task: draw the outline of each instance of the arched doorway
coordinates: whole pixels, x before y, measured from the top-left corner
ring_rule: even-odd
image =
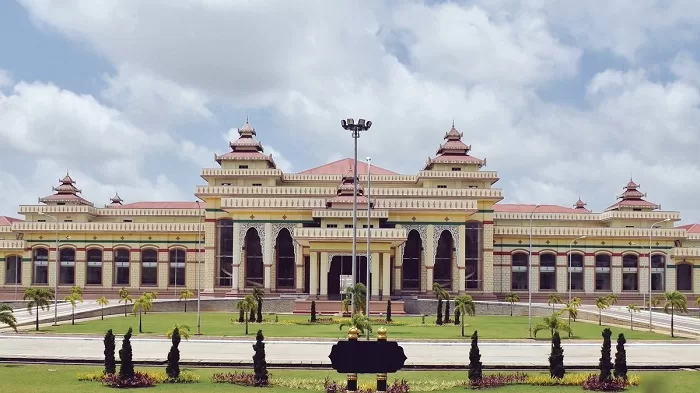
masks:
[[[676,290],[681,291],[693,291],[693,266],[687,262],[683,262],[676,265]]]
[[[264,282],[264,271],[262,247],[259,235],[255,228],[249,228],[244,239],[245,247],[245,264],[244,287],[250,287],[263,286]]]
[[[340,276],[352,276],[352,255],[345,255],[339,256],[337,255],[332,257],[327,275],[327,295],[329,299],[340,299],[344,291],[341,287],[340,280]],[[356,283],[367,284],[367,275],[366,256],[357,256],[356,273]]]
[[[277,259],[276,264],[276,287],[279,289],[295,289],[295,261],[294,246],[291,234],[288,229],[284,228],[279,233],[276,240],[276,255]]]
[[[419,232],[415,230],[411,230],[408,236],[404,249],[403,259],[401,272],[402,274],[402,291],[420,291],[421,287],[421,268],[422,260],[421,256],[423,247],[421,238]]]
[[[453,249],[453,241],[452,234],[446,230],[441,233],[438,243],[433,271],[433,281],[437,283],[443,288],[451,290],[452,288],[452,271]]]

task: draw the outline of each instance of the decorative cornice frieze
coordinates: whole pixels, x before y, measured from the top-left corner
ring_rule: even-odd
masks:
[[[354,213],[350,210],[314,210],[311,215],[315,218],[352,218]],[[375,218],[384,219],[389,217],[389,210],[371,210],[371,218]],[[357,212],[357,216],[361,218],[367,218],[367,212],[366,207],[360,206]]]
[[[48,231],[73,232],[152,232],[189,233],[199,232],[204,230],[204,225],[199,223],[111,223],[89,222],[85,223],[77,222],[58,222],[58,229],[55,222],[14,222],[11,230],[21,232],[39,232]]]
[[[468,210],[470,212],[478,210],[478,202],[475,200],[447,200],[425,199],[377,199],[375,202],[375,208],[382,209],[399,210],[397,209],[416,210],[455,210],[467,212]]]
[[[326,203],[325,199],[306,198],[221,198],[221,207],[224,209],[310,209],[325,208]]]
[[[548,236],[567,237],[571,237],[586,236],[590,238],[615,238],[613,237],[626,238],[649,237],[650,233],[650,228],[596,228],[574,227],[532,227],[532,235],[544,237]],[[494,235],[499,236],[526,236],[530,234],[530,228],[526,226],[518,227],[494,226]],[[654,229],[653,236],[656,238],[668,238],[679,239],[687,237],[684,229]]]

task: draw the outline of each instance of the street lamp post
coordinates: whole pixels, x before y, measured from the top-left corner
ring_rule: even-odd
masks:
[[[533,228],[532,223],[533,216],[536,209],[540,207],[538,203],[533,209],[530,214],[530,220],[529,243],[528,268],[528,274],[527,278],[528,280],[527,284],[528,288],[528,309],[529,331],[529,337],[532,338],[532,294],[531,281],[532,269],[532,250],[533,246],[532,235]]]
[[[367,196],[366,194],[367,202],[367,238],[366,253],[367,275],[366,273],[367,287],[366,303],[367,317],[370,318],[371,283],[371,268],[372,266],[370,258],[371,257],[370,246],[371,232],[370,234],[371,223],[370,219],[371,215],[371,204],[370,200],[371,186],[371,157],[366,157],[367,165]],[[370,340],[370,333],[368,329],[367,334],[367,339]]]
[[[570,242],[570,246],[568,266],[568,273],[569,278],[568,287],[568,303],[571,304],[572,298],[572,262],[572,251],[573,243],[581,239],[585,239],[587,235],[584,235],[574,239]]]
[[[665,219],[657,222],[651,225],[650,229],[649,242],[648,268],[648,291],[649,313],[649,331],[653,331],[652,324],[652,303],[651,299],[652,299],[651,295],[652,279],[651,281],[652,271],[651,261],[652,255],[652,238],[654,229],[656,225],[666,222],[670,221],[670,217]],[[665,274],[664,277],[665,280]]]
[[[353,200],[353,223],[352,227],[353,231],[352,250],[352,275],[353,285],[356,285],[356,269],[357,247],[357,191],[358,187],[357,180],[358,173],[357,164],[357,140],[359,139],[361,131],[366,131],[370,129],[373,122],[360,118],[356,124],[352,118],[348,118],[347,120],[341,120],[341,126],[346,130],[352,131],[352,137],[354,140],[354,159],[353,182],[354,187]],[[353,296],[351,303],[351,311],[353,315],[355,312],[355,301]]]
[[[56,217],[43,212],[39,212],[39,214],[52,218],[55,222],[56,230],[56,245],[55,249],[56,255],[56,261],[54,283],[54,320],[53,325],[57,327],[57,310],[58,288],[58,282],[60,265],[59,248],[60,239],[59,234],[59,225],[58,221]]]
[[[201,256],[201,240],[202,220],[203,216],[201,212],[200,202],[197,200],[196,202],[198,210],[199,215],[200,215],[198,231],[197,250],[197,335],[201,335]]]

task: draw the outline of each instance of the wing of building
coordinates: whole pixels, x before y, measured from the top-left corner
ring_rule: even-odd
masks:
[[[117,195],[101,208],[86,200],[69,174],[60,180],[51,195],[40,198],[37,205],[19,206],[20,219],[0,217],[0,297],[11,298],[28,286],[54,286],[57,279],[60,291],[75,285],[83,286],[87,296],[113,295],[123,286],[134,293],[157,290],[165,295],[186,287],[214,297],[234,296],[260,285],[269,294],[295,294],[300,298],[335,299],[352,277],[353,199],[357,192],[358,215],[356,280],[367,282],[366,254],[371,258],[371,294],[376,299],[431,297],[434,282],[454,293],[470,293],[477,299],[499,299],[508,293],[533,291],[540,300],[552,292],[567,293],[587,299],[613,292],[629,300],[643,297],[651,284],[653,293],[676,289],[690,293],[700,293],[700,280],[694,279],[694,265],[700,266],[700,225],[674,226],[680,219],[679,212],[662,210],[660,205],[648,201],[632,180],[624,186],[618,201],[599,214],[588,210],[580,199],[572,206],[503,204],[503,191],[493,186],[500,180],[497,172],[484,170],[487,161],[470,155],[471,148],[453,125],[437,151],[416,174],[398,174],[375,165],[358,164],[358,179],[352,176],[353,159],[344,159],[298,173],[283,173],[257,139],[256,130],[246,122],[229,152],[214,157],[218,167],[202,169],[201,176],[206,184],[196,187],[197,202],[127,202]]]

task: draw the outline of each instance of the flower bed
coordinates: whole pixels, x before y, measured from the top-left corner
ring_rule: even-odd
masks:
[[[97,372],[93,373],[79,373],[77,376],[79,381],[87,381],[100,382],[106,385],[119,388],[134,387],[148,387],[156,384],[171,383],[196,383],[200,381],[200,376],[190,372],[181,372],[179,377],[175,379],[169,378],[165,372],[136,372],[135,377],[126,380],[120,379],[118,374],[105,374],[102,372]]]

